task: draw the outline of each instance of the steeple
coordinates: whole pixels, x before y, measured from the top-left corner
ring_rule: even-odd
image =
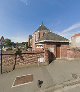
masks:
[[[40,31],[45,30],[49,31],[49,29],[43,24],[43,20],[41,24],[39,27],[36,31]]]

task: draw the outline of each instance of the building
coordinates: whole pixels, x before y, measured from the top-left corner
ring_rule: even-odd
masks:
[[[32,47],[32,35],[29,35],[28,40],[28,47]]]
[[[51,32],[46,26],[42,23],[38,29],[33,33],[32,40],[32,50],[37,51],[41,51],[47,49],[51,52],[53,53],[56,58],[63,58],[67,57],[67,49],[69,45],[69,40],[61,36]]]
[[[71,37],[71,46],[75,48],[76,47],[80,48],[80,33],[76,34],[75,35]]]

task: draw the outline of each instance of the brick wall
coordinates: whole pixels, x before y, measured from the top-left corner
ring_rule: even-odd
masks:
[[[44,49],[46,49],[50,50],[50,48],[53,48],[53,51],[51,51],[55,56],[56,58],[56,45],[52,43],[50,44],[44,44]]]
[[[67,58],[67,49],[69,46],[70,45],[65,45],[61,44],[60,51],[60,58]],[[56,57],[56,44],[52,43],[53,44],[45,44],[44,48],[50,50],[48,49],[52,48],[55,49],[51,52],[55,55],[53,56]]]
[[[67,48],[70,46],[66,45],[61,45],[61,58],[67,58]]]

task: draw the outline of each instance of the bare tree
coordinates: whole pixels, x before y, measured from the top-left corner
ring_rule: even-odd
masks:
[[[22,55],[22,51],[18,48],[18,49],[15,53],[15,62],[13,67],[13,71],[15,69],[17,56],[21,57],[19,58],[23,60],[24,60]]]

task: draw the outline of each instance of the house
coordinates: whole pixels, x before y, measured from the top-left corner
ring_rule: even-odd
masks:
[[[77,48],[75,47],[80,48],[80,33],[76,34],[71,37],[71,47],[75,48]]]
[[[52,32],[42,23],[37,30],[33,33],[32,40],[32,50],[35,51],[42,51],[48,49],[49,51],[53,53],[56,58],[66,58],[67,56],[67,49],[69,45],[69,40],[63,37]]]

